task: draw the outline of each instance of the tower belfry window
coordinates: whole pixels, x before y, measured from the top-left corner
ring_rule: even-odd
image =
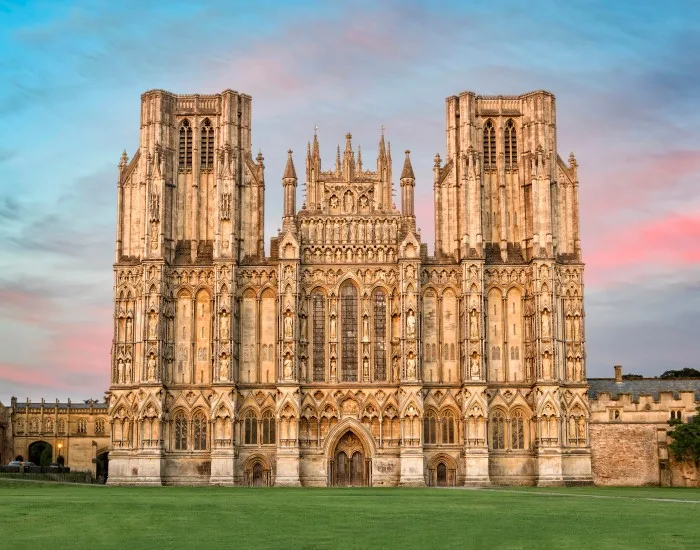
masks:
[[[511,118],[506,123],[504,135],[504,152],[506,167],[506,169],[515,169],[517,166],[517,141],[515,124]]]
[[[484,169],[488,170],[492,170],[496,168],[496,144],[495,131],[492,120],[488,119],[484,128],[483,141],[483,147]]]
[[[178,162],[179,171],[190,171],[192,167],[192,129],[188,119],[184,119],[181,123],[179,133],[179,164]]]
[[[214,165],[214,131],[210,119],[206,118],[202,124],[200,142],[200,169],[203,171],[209,171],[213,169]]]

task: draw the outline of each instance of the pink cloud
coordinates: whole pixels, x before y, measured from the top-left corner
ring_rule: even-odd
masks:
[[[622,272],[628,272],[648,268],[658,264],[666,268],[685,269],[700,266],[700,211],[689,214],[671,213],[659,218],[648,220],[621,230],[605,239],[600,246],[584,256],[588,269],[588,273],[594,283],[601,282]]]

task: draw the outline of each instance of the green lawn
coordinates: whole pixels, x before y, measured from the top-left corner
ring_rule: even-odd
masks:
[[[609,488],[559,488],[555,489],[509,488],[482,490],[446,489],[304,489],[193,488],[181,487],[133,488],[70,485],[0,480],[0,548],[64,549],[85,548],[155,549],[176,548],[503,548],[597,548],[700,548],[700,489]]]

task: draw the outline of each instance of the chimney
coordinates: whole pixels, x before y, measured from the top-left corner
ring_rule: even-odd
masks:
[[[620,365],[616,365],[614,366],[615,376],[615,382],[619,383],[623,382],[622,371],[622,366]]]

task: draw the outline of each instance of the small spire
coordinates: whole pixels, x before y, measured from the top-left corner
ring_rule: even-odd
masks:
[[[379,158],[382,159],[386,157],[386,148],[385,144],[384,133],[385,127],[382,125],[381,129],[381,133],[379,145]]]
[[[284,174],[283,179],[291,179],[296,180],[297,178],[293,162],[292,155],[293,151],[290,149],[288,152],[288,157]]]
[[[315,158],[319,158],[319,145],[317,135],[318,125],[315,125],[314,130],[313,146],[312,153]]]
[[[361,151],[361,147],[362,146],[358,145],[358,152],[357,161],[358,171],[362,171],[362,164]]]
[[[441,158],[439,153],[436,153],[435,157],[434,158],[434,167],[439,168],[441,165]]]
[[[307,142],[307,157],[310,157],[311,155],[311,143],[309,142]]]
[[[347,152],[351,152],[352,151],[352,147],[351,142],[352,137],[351,133],[346,133],[346,147],[345,151]]]
[[[262,154],[261,150],[259,150],[257,156],[256,155],[256,160],[259,164],[260,163],[264,160],[264,158]]]
[[[414,173],[412,167],[410,159],[410,150],[405,150],[405,159],[401,175],[401,179],[415,179]]]
[[[571,167],[573,167],[577,166],[577,162],[575,156],[573,152],[570,152],[569,159],[569,163]]]
[[[127,166],[128,162],[128,156],[125,149],[123,151],[120,158],[119,167],[123,169]]]
[[[336,172],[340,173],[341,162],[340,147],[338,143],[337,148],[336,167]]]
[[[391,144],[392,143],[388,142],[387,151],[387,157],[390,162],[391,160]]]

